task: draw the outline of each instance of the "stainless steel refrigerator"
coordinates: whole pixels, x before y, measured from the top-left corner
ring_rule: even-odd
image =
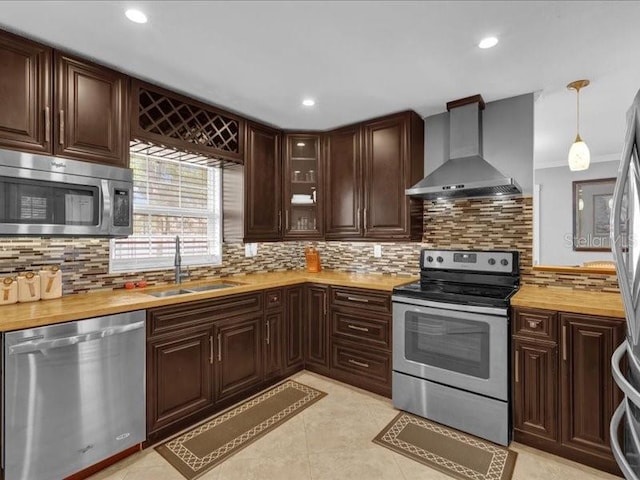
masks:
[[[625,396],[613,415],[610,426],[610,435],[614,455],[626,479],[640,480],[640,165],[639,161],[640,139],[640,90],[636,95],[627,115],[627,131],[614,194],[611,219],[611,244],[627,321],[627,330],[626,339],[615,352],[611,359],[613,377]],[[625,366],[623,360],[626,356],[627,361]]]

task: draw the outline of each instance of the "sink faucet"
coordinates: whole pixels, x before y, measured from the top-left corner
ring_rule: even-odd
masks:
[[[181,246],[180,239],[179,235],[176,235],[175,240],[175,256],[174,260],[175,270],[175,284],[181,284],[183,278],[188,278],[188,272],[182,272],[181,268],[182,264],[181,253]]]

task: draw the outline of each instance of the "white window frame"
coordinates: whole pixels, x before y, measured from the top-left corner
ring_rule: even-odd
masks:
[[[202,215],[202,210],[196,209],[163,207],[147,205],[141,206],[134,203],[133,208],[134,214],[162,214],[178,216],[189,216],[208,218],[207,227],[207,236],[211,244],[212,253],[208,255],[186,255],[183,248],[181,255],[183,266],[220,266],[222,262],[222,230],[223,226],[222,215],[222,176],[220,167],[206,167],[208,171],[208,213],[206,217]],[[109,273],[121,273],[165,270],[174,268],[174,255],[150,258],[132,258],[114,259],[118,239],[111,239],[110,244],[109,267]],[[131,156],[145,157],[149,159],[179,163],[179,160],[172,160],[139,153],[131,153]],[[183,232],[172,232],[171,236],[180,235],[184,245]]]

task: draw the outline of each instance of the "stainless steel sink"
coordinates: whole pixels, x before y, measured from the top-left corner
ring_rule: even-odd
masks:
[[[184,289],[181,289],[177,290],[170,290],[157,292],[149,293],[149,295],[156,297],[166,297],[185,294],[192,293],[194,293],[190,290]]]
[[[167,297],[186,294],[193,293],[203,292],[227,288],[233,287],[239,285],[232,283],[214,283],[216,284],[204,285],[195,287],[183,288],[175,290],[169,290],[150,293],[148,294],[155,297]]]
[[[237,284],[225,283],[218,283],[216,284],[199,286],[197,287],[192,287],[188,288],[189,291],[194,292],[201,292],[220,289],[228,288],[232,287],[237,286]]]

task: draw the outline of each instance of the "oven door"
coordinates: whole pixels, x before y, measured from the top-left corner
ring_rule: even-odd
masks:
[[[508,347],[508,317],[505,309],[503,315],[453,310],[436,306],[413,305],[396,301],[394,296],[393,311],[393,370],[399,372],[505,401],[508,400]],[[457,305],[456,308],[465,308]]]

